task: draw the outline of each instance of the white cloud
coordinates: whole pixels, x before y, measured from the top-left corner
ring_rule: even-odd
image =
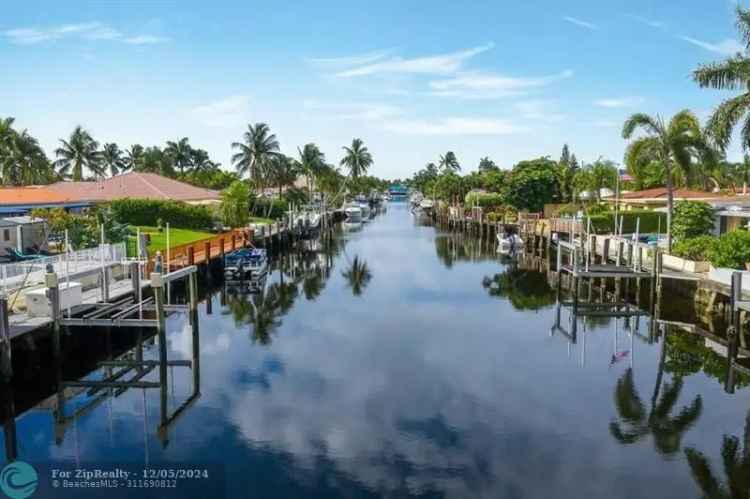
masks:
[[[564,16],[563,19],[564,20],[575,25],[591,30],[597,30],[598,26],[589,22],[574,17],[568,16]]]
[[[557,111],[557,106],[555,102],[550,100],[530,100],[516,103],[515,106],[521,116],[527,119],[540,121],[544,122],[555,123],[563,121],[565,117]]]
[[[484,45],[457,52],[432,56],[412,58],[404,58],[396,56],[370,64],[362,65],[336,73],[336,76],[345,78],[384,73],[429,74],[450,74],[460,69],[465,61],[494,47],[494,42]]]
[[[711,43],[686,36],[682,36],[681,39],[709,51],[724,55],[730,56],[745,51],[745,47],[735,39],[726,39],[715,43]]]
[[[129,44],[136,45],[154,44],[168,42],[168,38],[163,37],[159,36],[149,35],[139,35],[137,36],[131,37],[124,39],[124,42]]]
[[[663,22],[651,19],[636,15],[628,14],[627,16],[641,23],[654,28],[659,29],[665,27]]]
[[[324,58],[309,58],[305,60],[312,64],[324,66],[332,66],[349,67],[369,64],[383,59],[388,55],[388,51],[384,50],[376,51],[348,56]]]
[[[573,71],[567,70],[557,74],[540,77],[510,77],[494,73],[482,72],[470,72],[460,73],[454,78],[430,82],[430,86],[433,90],[432,95],[448,97],[473,98],[496,98],[523,94],[530,89],[542,87],[573,76]]]
[[[202,105],[196,107],[191,110],[189,114],[196,119],[206,125],[212,127],[233,127],[243,125],[247,120],[247,114],[249,103],[249,97],[241,95],[236,96],[232,96]]]
[[[633,107],[641,104],[645,101],[642,97],[636,96],[628,96],[630,97],[607,98],[599,99],[594,102],[596,106],[607,108],[624,108]]]
[[[118,40],[130,44],[138,44],[159,43],[168,39],[152,35],[137,35],[126,38],[120,31],[104,23],[94,21],[92,22],[69,24],[44,28],[35,27],[19,28],[7,30],[2,34],[12,43],[18,45],[29,45],[66,38],[74,38],[91,41],[106,40]]]
[[[368,121],[376,121],[401,115],[404,113],[400,107],[386,104],[372,103],[358,103],[354,104],[344,103],[326,103],[311,99],[303,101],[303,107],[307,110],[319,112],[341,119]]]
[[[405,120],[389,121],[384,124],[385,130],[406,135],[504,135],[528,131],[527,127],[517,125],[506,120],[479,118],[453,117],[444,119],[430,120]]]

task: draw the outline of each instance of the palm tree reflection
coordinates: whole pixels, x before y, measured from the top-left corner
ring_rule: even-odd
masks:
[[[482,285],[490,296],[508,299],[514,308],[518,310],[536,310],[555,304],[555,294],[549,284],[545,275],[540,272],[509,267],[505,272],[496,274],[491,277],[485,276],[482,281]]]
[[[675,417],[671,415],[684,384],[680,378],[664,384],[664,390],[658,398],[658,386],[653,398],[650,410],[648,414],[636,390],[633,378],[633,372],[630,367],[617,383],[615,391],[615,404],[621,420],[610,422],[610,432],[616,440],[623,444],[631,444],[641,440],[650,434],[654,439],[654,445],[661,454],[671,455],[680,450],[682,438],[689,428],[695,423],[702,413],[702,398],[698,395],[689,406],[685,406]]]
[[[360,296],[371,279],[372,275],[366,262],[360,260],[359,256],[355,256],[348,270],[342,273],[342,277],[346,278],[348,284],[351,288],[354,296]]]
[[[281,318],[290,311],[298,294],[298,289],[296,283],[274,283],[258,294],[240,294],[232,296],[228,303],[229,309],[237,324],[248,324],[252,326],[251,336],[253,341],[265,345],[271,344],[271,336],[282,323]]]
[[[721,450],[723,465],[727,480],[726,484],[720,483],[715,476],[709,461],[704,454],[693,448],[687,448],[685,452],[692,475],[696,483],[703,493],[703,497],[709,499],[747,499],[750,495],[750,411],[746,418],[744,436],[744,443],[741,449],[739,439],[734,436],[724,435]]]

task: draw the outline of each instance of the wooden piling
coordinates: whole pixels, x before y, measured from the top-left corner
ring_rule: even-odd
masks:
[[[0,294],[0,373],[5,381],[9,381],[13,377],[12,360],[12,348],[10,336],[9,318],[8,301],[6,296]]]
[[[45,285],[47,289],[47,295],[50,305],[53,333],[52,341],[53,345],[53,353],[57,358],[61,351],[61,313],[60,304],[59,283],[57,274],[53,272],[47,272],[45,275]]]

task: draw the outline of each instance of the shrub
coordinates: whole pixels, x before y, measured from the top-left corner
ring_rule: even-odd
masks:
[[[468,207],[472,207],[478,204],[479,206],[484,208],[491,207],[495,207],[503,205],[503,196],[497,193],[487,193],[469,192],[465,198],[465,205]]]
[[[184,202],[169,200],[133,199],[113,200],[109,205],[117,221],[133,225],[157,226],[160,218],[164,224],[168,223],[174,228],[199,229],[206,229],[211,227],[213,222],[211,210],[207,206],[197,205],[191,205]]]
[[[640,218],[639,232],[642,234],[666,230],[666,214],[660,212],[645,210],[632,210],[634,211],[619,212],[618,215],[623,217],[623,233],[634,233],[636,229],[637,221]],[[594,215],[590,216],[593,229],[596,233],[603,234],[613,232],[615,212],[606,212],[598,215]]]
[[[718,243],[718,239],[712,236],[705,235],[701,236],[682,240],[673,244],[672,255],[694,261],[709,261]]]
[[[253,204],[253,213],[259,216],[275,219],[279,219],[284,216],[288,209],[288,203],[286,199],[282,198],[257,198]],[[270,212],[269,209],[269,204],[270,206]]]
[[[743,230],[736,230],[731,232],[724,234],[717,240],[715,247],[711,251],[710,260],[713,265],[717,267],[726,267],[736,269],[744,269],[747,262],[750,262],[750,232]]]
[[[221,193],[222,199],[220,208],[223,224],[232,227],[241,227],[248,223],[250,212],[250,190],[248,184],[239,180],[234,182]]]
[[[681,201],[676,204],[674,210],[672,228],[672,235],[676,241],[702,236],[710,233],[714,226],[714,209],[708,204],[703,202],[685,201]]]

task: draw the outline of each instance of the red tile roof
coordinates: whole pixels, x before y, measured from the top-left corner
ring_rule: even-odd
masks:
[[[56,192],[44,186],[29,186],[24,187],[0,188],[0,205],[40,205],[64,203],[74,201],[64,194]]]
[[[170,199],[184,201],[211,201],[220,199],[220,192],[197,187],[172,179],[151,173],[133,172],[94,182],[61,182],[48,186],[51,190],[61,195],[79,200],[94,201],[108,201],[126,198]]]

